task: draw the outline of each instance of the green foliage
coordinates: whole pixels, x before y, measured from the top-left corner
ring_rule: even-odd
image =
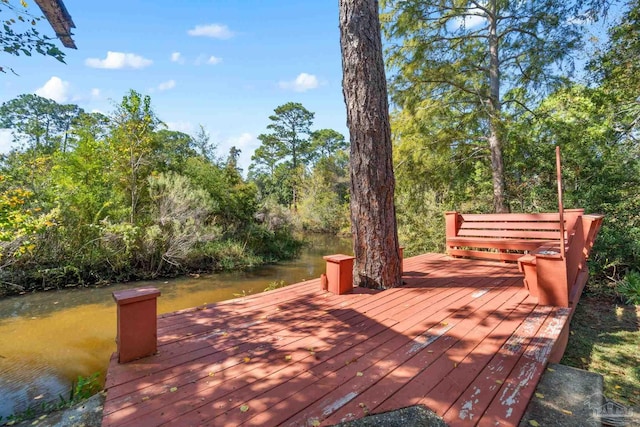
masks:
[[[166,130],[153,111],[150,98],[131,90],[111,114],[85,113],[74,105],[63,106],[33,95],[23,95],[0,106],[0,120],[13,131],[15,139],[24,143],[0,160],[0,293],[7,293],[173,275],[193,271],[207,271],[248,267],[293,256],[299,243],[291,236],[290,216],[279,218],[285,222],[266,224],[255,217],[259,207],[256,184],[243,178],[237,165],[239,150],[233,148],[226,159],[218,158],[203,128],[196,137]]]
[[[640,272],[636,271],[630,271],[625,275],[624,279],[617,284],[617,289],[618,293],[622,296],[626,304],[636,305],[640,305]]]
[[[287,286],[286,282],[283,280],[277,280],[279,281],[274,281],[270,283],[269,284],[263,291],[264,292],[265,292],[278,289]]]
[[[479,171],[481,182],[493,184],[487,193],[484,188],[474,196],[492,197],[495,211],[507,210],[504,182],[509,175],[504,168],[502,151],[508,142],[504,113],[520,105],[531,109],[546,92],[561,85],[567,78],[566,70],[573,68],[571,53],[582,46],[582,29],[578,18],[583,2],[548,1],[544,2],[503,1],[482,3],[472,0],[429,2],[418,0],[387,0],[382,2],[384,34],[388,40],[387,65],[393,71],[389,85],[391,98],[399,111],[394,117],[392,130],[402,142],[399,148],[408,153],[407,157],[420,166],[426,166],[434,179],[431,188],[435,190],[441,183],[452,179],[451,185],[469,181]]]
[[[94,395],[102,388],[99,378],[100,380],[101,372],[96,372],[87,377],[78,376],[77,380],[74,382],[70,396],[70,404],[74,404],[80,401],[85,400]]]
[[[303,228],[313,232],[322,232],[335,234],[339,232],[349,232],[349,185],[348,156],[345,151],[337,151],[332,154],[325,155],[317,160],[312,173],[305,181],[302,193],[299,214]]]
[[[314,114],[305,109],[301,104],[290,102],[274,109],[276,114],[270,117],[271,123],[266,127],[272,132],[258,136],[261,144],[254,153],[249,171],[249,179],[255,183],[259,198],[263,201],[263,205],[257,216],[263,219],[268,229],[272,229],[271,222],[281,220],[288,215],[275,205],[288,206],[293,211],[297,224],[310,231],[335,233],[349,229],[348,196],[348,156],[345,150],[350,146],[342,134],[332,129],[310,130]],[[292,217],[283,221],[288,222],[293,221]]]
[[[310,139],[310,129],[315,114],[310,112],[299,103],[290,102],[274,109],[275,114],[269,117],[271,123],[266,127],[271,133],[258,135],[261,144],[252,157],[254,175],[260,176],[257,181],[263,184],[263,195],[268,196],[276,193],[278,188],[285,189],[279,195],[282,201],[297,210],[298,196],[300,186],[306,171],[306,167],[313,157],[312,143]]]
[[[46,56],[50,56],[63,63],[65,54],[52,42],[53,38],[40,34],[36,27],[37,23],[43,19],[41,17],[32,15],[27,9],[27,3],[23,0],[20,1],[20,7],[9,0],[2,0],[0,3],[0,19],[2,22],[2,28],[0,31],[0,50],[8,54],[16,56],[24,55],[27,56],[32,56],[34,52]],[[0,72],[6,73],[5,67],[0,66]],[[8,69],[11,71],[15,73],[14,69]]]

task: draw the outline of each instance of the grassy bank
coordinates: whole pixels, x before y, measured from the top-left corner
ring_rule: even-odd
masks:
[[[640,407],[640,306],[624,305],[615,296],[600,295],[594,296],[584,295],[580,300],[571,324],[571,334],[566,352],[561,363],[578,368],[603,374],[604,380],[604,392],[606,397],[629,407]]]

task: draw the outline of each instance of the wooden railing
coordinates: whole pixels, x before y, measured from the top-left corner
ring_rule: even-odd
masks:
[[[562,227],[559,213],[523,214],[463,214],[456,212],[446,212],[447,253],[454,257],[466,257],[518,262],[520,270],[524,273],[524,284],[532,295],[538,298],[540,304],[574,308],[588,278],[587,259],[602,223],[603,215],[584,215],[584,209],[564,210]]]

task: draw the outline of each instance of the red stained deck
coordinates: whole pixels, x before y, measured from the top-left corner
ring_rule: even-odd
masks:
[[[522,278],[515,264],[451,258],[437,254],[427,254],[404,260],[404,287],[378,292],[357,289],[353,294],[338,296],[322,291],[317,279],[269,292],[159,316],[158,323],[159,354],[120,366],[112,357],[107,376],[103,426],[209,425],[302,426],[330,425],[366,415],[424,403],[452,426],[472,426],[517,425],[545,367],[553,347],[569,317],[569,309],[539,306],[523,287]]]

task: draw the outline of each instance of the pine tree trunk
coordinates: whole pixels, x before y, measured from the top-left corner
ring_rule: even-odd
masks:
[[[490,84],[489,120],[489,141],[491,161],[493,192],[493,198],[494,212],[499,213],[508,212],[506,201],[505,192],[504,170],[502,152],[500,130],[500,114],[501,110],[500,89],[500,79],[499,42],[497,34],[497,4],[496,0],[491,0],[490,5],[490,9],[492,13],[488,17],[490,28],[489,40],[490,62],[489,72]]]
[[[351,141],[350,162],[351,192],[350,207],[355,259],[354,268],[354,285],[371,288],[389,288],[401,285],[401,270],[394,201],[395,182],[392,161],[392,147],[389,120],[386,81],[382,53],[380,29],[378,14],[378,0],[340,0],[340,24],[343,76],[343,91],[347,112],[347,119]]]

